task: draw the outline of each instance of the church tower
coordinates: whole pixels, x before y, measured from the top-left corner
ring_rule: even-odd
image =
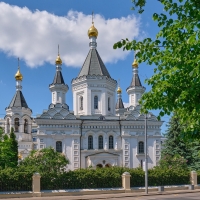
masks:
[[[56,72],[54,78],[53,83],[49,85],[49,88],[52,94],[52,102],[50,106],[53,107],[57,104],[63,105],[65,108],[69,108],[68,107],[66,104],[66,94],[68,90],[69,89],[67,84],[65,84],[62,74],[62,61],[60,57],[59,50],[59,45],[58,48],[58,55],[55,61],[56,68]]]
[[[111,77],[99,54],[97,50],[97,44],[96,39],[97,41],[98,32],[94,25],[94,23],[92,20],[92,25],[88,31],[88,36],[90,40],[89,46],[90,48],[89,52],[81,69],[78,77],[72,80],[73,102],[73,109],[75,115],[111,115],[111,116],[115,115],[115,93],[117,82],[113,79]]]
[[[16,74],[15,73],[16,85],[16,92],[12,100],[9,105],[6,109],[5,124],[5,133],[10,133],[11,127],[13,127],[18,141],[27,141],[32,140],[31,134],[32,126],[31,128],[32,121],[31,114],[32,116],[32,111],[28,106],[22,92],[22,84],[23,76],[20,71],[19,62],[19,58],[18,61],[18,70]]]
[[[126,90],[129,96],[129,106],[134,106],[134,107],[138,105],[139,105],[139,101],[142,95],[145,91],[146,88],[142,86],[138,73],[138,63],[136,59],[134,59],[134,62],[132,64],[133,71],[133,75],[132,80],[130,86],[126,89],[128,90]]]

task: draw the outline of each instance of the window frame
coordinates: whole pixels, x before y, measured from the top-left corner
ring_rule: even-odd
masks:
[[[98,96],[96,94],[94,97],[94,109],[98,109]]]
[[[99,135],[98,140],[98,149],[104,149],[103,146],[103,136],[101,135]]]
[[[93,149],[93,137],[94,136],[90,135],[88,137],[88,148],[89,150]]]
[[[143,141],[139,141],[138,146],[138,153],[140,154],[144,154],[144,142]]]
[[[63,144],[62,146],[62,141],[56,141],[56,152],[62,153],[62,148]]]
[[[111,134],[109,137],[109,149],[114,149],[114,138]],[[111,140],[111,138],[112,138],[112,139]]]

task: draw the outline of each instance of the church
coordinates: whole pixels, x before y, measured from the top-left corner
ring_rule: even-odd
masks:
[[[6,109],[6,114],[3,121],[5,130],[8,134],[13,126],[18,142],[19,159],[24,159],[32,149],[37,150],[52,146],[56,151],[64,154],[69,161],[68,170],[74,170],[80,168],[121,166],[131,168],[141,167],[144,168],[144,161],[145,157],[144,150],[145,115],[140,112],[139,100],[145,91],[145,87],[143,87],[138,74],[138,64],[135,59],[132,65],[133,75],[127,87],[126,91],[129,97],[129,106],[125,109],[122,99],[122,91],[116,80],[113,79],[103,62],[97,50],[97,41],[98,32],[93,23],[88,31],[89,43],[89,51],[87,56],[77,77],[73,78],[71,82],[73,97],[73,111],[70,111],[66,101],[66,95],[69,88],[62,74],[62,61],[59,52],[55,62],[55,75],[52,81],[49,85],[49,89],[52,95],[51,104],[47,105],[47,109],[32,119],[32,111],[25,99],[26,95],[22,93],[22,83],[23,77],[19,67],[15,76],[16,82],[16,93]],[[161,126],[163,122],[158,120],[152,113],[147,113],[148,154],[148,169],[158,165],[161,149]]]

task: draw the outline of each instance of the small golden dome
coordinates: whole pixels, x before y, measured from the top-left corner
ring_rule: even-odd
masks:
[[[24,76],[20,73],[20,69],[18,69],[17,73],[15,75],[15,79],[18,80],[22,81],[23,77]]]
[[[88,32],[88,36],[91,37],[97,37],[98,35],[98,30],[94,27],[94,23],[91,24],[93,25],[89,28]]]
[[[121,86],[118,86],[117,93],[117,94],[121,94],[122,92],[122,91],[120,87]]]
[[[18,155],[18,159],[21,160],[22,158],[22,156],[20,152]]]
[[[62,63],[62,61],[59,54],[58,55],[55,61],[56,66],[57,65],[61,65]]]
[[[136,59],[135,58],[133,63],[132,64],[133,69],[134,68],[138,68],[138,63]]]

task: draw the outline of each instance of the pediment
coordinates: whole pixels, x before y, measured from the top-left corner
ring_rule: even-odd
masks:
[[[126,120],[136,120],[136,117],[131,114],[127,116]]]
[[[73,114],[69,114],[64,118],[67,119],[76,119],[76,118]]]
[[[62,109],[60,112],[61,115],[65,117],[69,114],[69,111],[65,109]]]
[[[59,113],[58,113],[52,117],[54,118],[52,119],[63,119],[63,116]]]
[[[51,117],[48,113],[44,113],[38,118],[50,119]]]
[[[24,154],[28,154],[30,152],[26,149],[20,152],[20,153]]]
[[[93,153],[93,154],[86,156],[89,157],[96,157],[94,158],[103,157],[112,157],[110,156],[114,157],[118,157],[119,155],[114,153],[104,152],[96,152],[98,153]]]
[[[51,116],[53,116],[58,112],[54,109],[50,109],[49,111],[48,109],[48,114]]]

